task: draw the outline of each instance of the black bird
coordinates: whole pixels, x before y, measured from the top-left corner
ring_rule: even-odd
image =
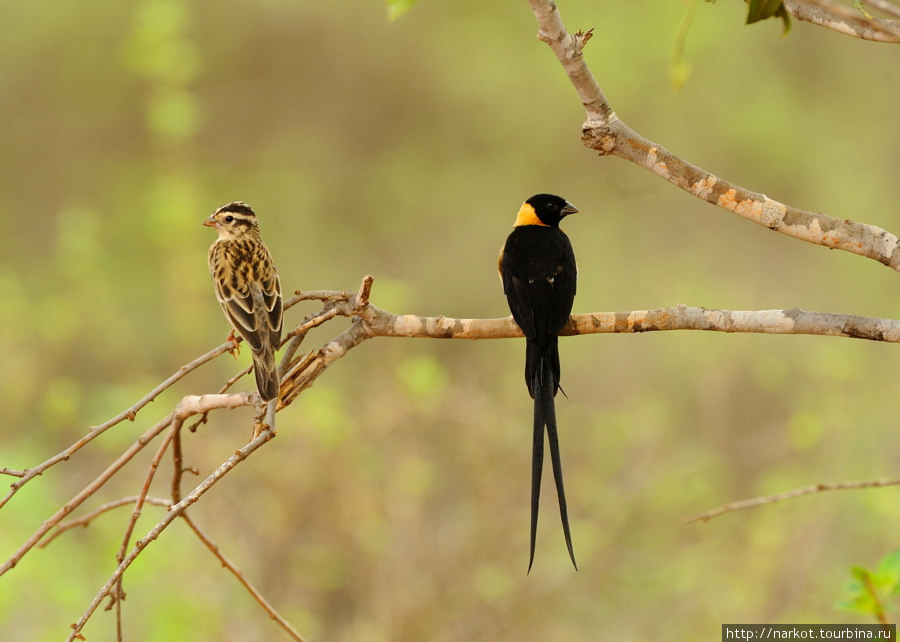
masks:
[[[554,400],[560,381],[560,365],[558,349],[558,335],[569,319],[576,290],[577,270],[573,249],[567,235],[558,227],[562,218],[579,211],[562,197],[548,194],[538,194],[528,199],[521,207],[500,255],[499,268],[504,290],[513,318],[526,337],[525,381],[534,403],[533,451],[531,503],[531,534],[529,572],[533,564],[544,448],[544,431],[546,427],[565,540],[571,560],[577,570],[570,534],[560,458]]]

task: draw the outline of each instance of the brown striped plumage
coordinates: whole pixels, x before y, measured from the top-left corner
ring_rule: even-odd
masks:
[[[262,242],[256,217],[252,209],[243,202],[233,202],[221,207],[205,220],[204,224],[217,230],[219,237],[210,247],[208,257],[209,267],[217,297],[228,320],[252,350],[257,387],[263,400],[270,401],[278,396],[279,381],[274,354],[279,345],[282,327],[282,296],[278,274],[267,248]]]

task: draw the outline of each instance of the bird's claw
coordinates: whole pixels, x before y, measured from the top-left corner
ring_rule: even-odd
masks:
[[[228,350],[235,359],[238,359],[240,351],[240,344],[233,328],[226,337],[226,341],[232,343],[232,347],[228,349]]]

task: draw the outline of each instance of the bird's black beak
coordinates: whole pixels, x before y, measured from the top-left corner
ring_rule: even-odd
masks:
[[[575,206],[568,202],[566,202],[565,206],[561,209],[561,214],[563,217],[572,214],[577,213],[579,210]]]

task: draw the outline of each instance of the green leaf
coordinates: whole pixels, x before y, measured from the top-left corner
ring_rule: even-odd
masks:
[[[785,7],[782,4],[781,10],[775,14],[782,19],[783,25],[782,35],[786,35],[790,32],[791,26],[790,17]]]
[[[690,66],[685,55],[685,48],[688,34],[695,15],[698,0],[689,0],[686,7],[684,15],[676,35],[670,67],[670,78],[673,85],[676,89],[680,89],[686,82],[690,74]]]
[[[869,571],[863,567],[859,566],[853,566],[850,570],[852,575],[860,582],[864,583],[867,579],[869,575]]]
[[[775,16],[779,9],[783,8],[782,0],[749,0],[748,7],[747,24],[751,24],[755,22]]]
[[[900,550],[896,550],[888,554],[880,561],[877,572],[880,575],[888,576],[895,579],[900,578]]]
[[[881,590],[888,599],[897,595],[900,591],[900,550],[887,554],[880,562],[876,574],[878,588]]]
[[[789,14],[783,4],[783,0],[748,0],[748,11],[746,24],[751,24],[765,19],[777,17],[782,19],[783,23],[783,34],[785,35],[789,32],[791,27]]]
[[[407,12],[415,4],[417,0],[385,0],[385,2],[388,14],[388,20],[392,22],[399,18],[403,14]]]
[[[860,0],[854,0],[854,7],[860,12],[868,19],[872,19],[874,18],[865,8]]]
[[[876,611],[876,606],[867,588],[867,583],[870,578],[870,572],[862,566],[853,566],[849,570],[855,579],[844,587],[850,598],[836,604],[837,608],[868,615],[872,614]]]

